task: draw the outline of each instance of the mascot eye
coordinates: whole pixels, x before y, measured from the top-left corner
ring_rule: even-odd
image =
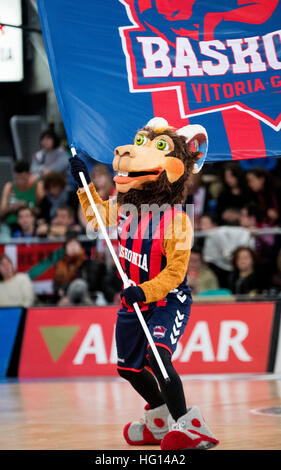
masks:
[[[167,141],[163,139],[159,139],[156,143],[156,145],[157,149],[162,151],[167,150],[169,149],[169,145]]]
[[[135,141],[136,145],[140,146],[145,144],[147,142],[147,138],[142,134],[138,134],[136,137]]]

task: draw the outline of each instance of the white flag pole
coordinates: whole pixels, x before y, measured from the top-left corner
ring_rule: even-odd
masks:
[[[79,172],[79,175],[84,188],[102,233],[117,268],[121,278],[124,284],[124,289],[132,285],[126,274],[125,274],[109,237],[102,219],[96,205],[94,201],[87,182],[83,172]],[[164,380],[168,383],[170,380],[165,367],[157,349],[155,345],[152,337],[137,302],[134,302],[133,306],[149,343],[163,376]],[[74,147],[71,147],[71,152],[74,158],[75,154],[76,156],[76,151]]]

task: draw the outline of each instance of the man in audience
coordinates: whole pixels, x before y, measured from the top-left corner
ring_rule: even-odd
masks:
[[[1,278],[0,283],[0,306],[16,306],[29,307],[33,305],[35,298],[32,283],[28,275],[24,273],[16,273],[11,260],[6,254],[0,256],[0,274]]]
[[[81,226],[75,223],[74,211],[72,207],[64,205],[57,209],[56,216],[52,220],[49,228],[48,235],[49,238],[64,237],[70,232],[78,234],[81,233]]]
[[[72,207],[77,214],[78,203],[77,201],[78,199],[74,191],[66,186],[66,181],[65,176],[59,173],[52,172],[47,174],[44,178],[44,188],[46,193],[40,205],[41,212],[41,216],[48,224],[57,214],[57,210],[62,206],[66,205]]]
[[[35,236],[35,217],[33,212],[32,209],[27,206],[28,207],[23,207],[19,209],[17,214],[18,216],[18,221],[19,229],[15,231],[12,235],[13,238],[30,238]]]
[[[0,218],[5,221],[5,223],[9,225],[12,231],[16,230],[18,228],[17,221],[18,223],[17,215],[18,209],[27,205],[28,207],[32,208],[35,212],[39,212],[39,205],[43,199],[44,195],[44,189],[42,181],[38,181],[30,172],[28,162],[17,162],[14,168],[14,176],[13,180],[6,183],[3,189],[1,198],[0,209]]]

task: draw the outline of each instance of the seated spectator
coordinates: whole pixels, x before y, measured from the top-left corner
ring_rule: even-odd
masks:
[[[241,209],[245,202],[245,200],[249,200],[250,193],[245,176],[245,174],[239,165],[235,162],[230,162],[225,164],[223,168],[223,188],[217,200],[217,214],[218,218],[222,221],[222,215],[225,210],[230,208],[233,209]]]
[[[196,229],[200,232],[205,232],[211,230],[216,227],[217,227],[217,218],[214,214],[204,213],[200,216],[198,223],[198,228]],[[197,246],[202,250],[203,250],[204,245],[206,236],[199,236],[196,241]]]
[[[84,281],[87,286],[87,295],[93,300],[96,291],[99,290],[99,284],[104,274],[95,263],[91,260],[87,259],[85,251],[78,239],[74,235],[70,235],[65,243],[65,253],[63,258],[57,263],[54,278],[54,285],[55,297],[58,301],[68,295],[69,298],[71,291],[67,291],[72,281],[79,279]],[[83,295],[86,293],[85,289],[81,287],[81,291]],[[76,288],[73,289],[76,293]],[[79,286],[77,288],[79,291]]]
[[[267,226],[275,226],[280,219],[280,206],[281,208],[280,200],[280,196],[278,196],[278,192],[270,173],[262,168],[256,168],[248,171],[247,176],[248,185],[254,194],[254,202],[259,205],[264,214],[262,222],[267,224]]]
[[[79,276],[79,269],[85,260],[86,258],[85,252],[79,241],[75,238],[69,237],[64,246],[65,252],[64,256],[56,265],[55,273],[54,278],[54,289],[59,298],[66,294],[66,290],[70,283]]]
[[[233,294],[239,295],[246,294],[257,293],[259,289],[260,285],[256,269],[256,257],[255,253],[252,249],[248,247],[240,246],[233,252],[232,257],[232,263],[234,270],[229,277],[229,288]]]
[[[209,231],[205,238],[203,250],[203,259],[215,273],[219,280],[220,288],[228,288],[228,273],[232,270],[231,255],[236,248],[241,245],[253,247],[254,246],[254,242],[249,231],[243,227],[231,226],[219,226]]]
[[[94,305],[93,300],[89,297],[88,287],[87,283],[81,279],[77,279],[72,281],[67,288],[65,296],[60,299],[58,303],[59,306],[83,305]]]
[[[78,206],[78,200],[77,196],[74,191],[66,186],[66,182],[65,177],[61,174],[52,172],[44,177],[44,182],[45,196],[41,202],[40,207],[41,213],[41,217],[48,223],[57,215],[57,211],[60,207],[65,205],[69,206],[73,208],[75,212],[75,220]]]
[[[103,200],[107,200],[111,196],[115,195],[116,189],[110,172],[107,166],[103,164],[98,164],[93,167],[91,174],[91,178],[93,182],[98,193]]]
[[[14,168],[14,181],[8,182],[4,186],[1,199],[0,210],[0,216],[11,229],[14,230],[18,228],[17,223],[17,212],[20,207],[28,206],[37,213],[39,213],[39,208],[44,196],[44,189],[42,181],[36,180],[29,170],[29,164],[26,162],[17,162]]]
[[[12,235],[13,238],[30,238],[35,236],[35,217],[33,212],[31,208],[27,207],[23,207],[18,210],[17,216],[18,214],[18,221],[19,229],[15,231]]]
[[[199,230],[201,231],[205,231],[210,230],[216,227],[217,227],[217,217],[213,214],[205,213],[201,215],[199,222]]]
[[[108,199],[116,194],[116,189],[114,183],[113,185],[113,180],[109,170],[107,166],[103,164],[98,164],[93,167],[91,174],[91,178],[100,197],[104,200]],[[86,231],[88,223],[83,213],[81,205],[79,203],[78,210],[78,219],[79,223],[84,229]]]
[[[265,228],[269,225],[264,222],[263,211],[256,203],[248,203],[241,209],[240,218],[240,226],[248,229],[252,236],[253,242],[253,246],[258,257],[258,265],[259,269],[263,270],[265,277],[268,279],[272,277],[274,269],[274,264],[272,261],[276,258],[280,244],[279,237],[271,234],[256,234],[256,231],[261,228]]]
[[[36,175],[40,177],[44,176],[50,172],[55,172],[66,173],[68,169],[69,165],[69,156],[67,152],[64,148],[60,146],[60,140],[54,131],[50,130],[46,130],[41,134],[40,139],[40,145],[41,149],[32,156],[31,172]]]
[[[186,184],[184,200],[185,204],[194,204],[194,227],[196,231],[198,228],[199,220],[201,215],[208,210],[208,206],[210,195],[206,186],[202,180],[202,175],[198,173],[190,176]]]
[[[256,230],[257,228],[261,228],[265,225],[262,224],[263,218],[263,214],[262,210],[259,206],[259,205],[253,202],[247,203],[245,200],[245,203],[241,209],[240,214],[240,216],[239,225],[252,231]]]
[[[225,209],[224,209],[221,214],[221,225],[227,225],[234,226],[238,226],[240,221],[240,209],[233,207],[229,207]]]
[[[33,305],[35,298],[32,283],[28,275],[24,273],[16,273],[13,266],[12,262],[8,256],[4,254],[5,255],[0,255],[0,306],[16,306],[29,307]]]
[[[214,290],[219,288],[219,283],[217,278],[213,271],[203,262],[201,252],[201,248],[194,246],[192,249],[188,269],[188,284],[191,288],[194,295],[200,294],[209,290]]]
[[[64,205],[58,208],[57,212],[56,217],[53,218],[49,227],[48,234],[48,238],[65,237],[69,232],[78,234],[81,233],[81,226],[75,223],[74,210],[69,206]]]

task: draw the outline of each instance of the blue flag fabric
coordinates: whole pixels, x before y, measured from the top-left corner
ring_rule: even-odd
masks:
[[[206,128],[209,138],[209,147],[207,161],[236,160],[275,157],[281,155],[281,116],[280,112],[281,96],[281,0],[223,0],[216,2],[209,0],[37,0],[42,29],[55,91],[70,145],[103,163],[112,163],[114,147],[132,142],[136,131],[154,116],[164,117],[169,123],[177,128],[190,124],[201,124]]]

